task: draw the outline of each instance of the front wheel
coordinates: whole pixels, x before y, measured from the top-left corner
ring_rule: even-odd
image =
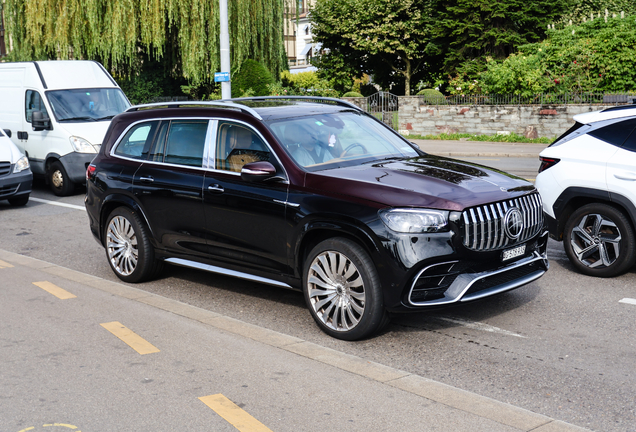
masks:
[[[75,184],[70,180],[66,171],[61,162],[56,161],[51,164],[47,173],[47,179],[53,193],[58,196],[67,196],[72,194],[75,189]]]
[[[154,276],[161,270],[161,262],[155,260],[153,247],[150,243],[148,230],[136,213],[125,207],[118,207],[108,217],[105,232],[106,252],[109,264],[114,272],[122,281],[134,283],[144,281]]]
[[[592,203],[584,206],[576,210],[566,222],[564,234],[564,247],[567,255],[572,264],[583,274],[600,277],[612,277],[627,271],[635,262],[635,246],[634,231],[629,221],[621,211],[609,205],[597,203]]]
[[[323,331],[333,337],[344,340],[357,340],[369,336],[378,331],[388,320],[383,304],[382,290],[375,266],[366,251],[356,243],[344,238],[334,238],[322,242],[312,249],[305,263],[303,278],[303,289],[306,302],[315,321]]]

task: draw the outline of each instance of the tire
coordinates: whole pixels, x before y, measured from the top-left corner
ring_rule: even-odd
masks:
[[[8,201],[12,206],[23,206],[27,204],[29,200],[29,194],[25,194],[27,195],[18,196],[20,197],[9,198]]]
[[[75,184],[69,179],[68,175],[60,161],[56,161],[51,164],[47,173],[47,180],[54,194],[58,196],[67,196],[72,194],[75,189]]]
[[[629,269],[635,262],[636,247],[633,229],[630,222],[621,211],[609,205],[598,203],[592,203],[578,209],[570,216],[565,225],[564,238],[564,248],[571,263],[583,274],[599,277],[611,277],[621,274]]]
[[[162,267],[162,262],[155,260],[154,255],[154,250],[149,240],[149,233],[147,228],[136,213],[126,207],[118,207],[108,216],[104,234],[106,254],[109,264],[116,275],[124,282],[135,283],[147,280],[157,275]]]
[[[388,314],[384,308],[381,286],[375,266],[366,251],[356,243],[344,238],[332,238],[321,243],[312,249],[305,263],[303,273],[303,289],[306,302],[312,316],[322,331],[335,338],[350,341],[362,339],[379,331],[388,321]]]

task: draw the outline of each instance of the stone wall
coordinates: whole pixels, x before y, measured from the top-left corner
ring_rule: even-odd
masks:
[[[443,133],[467,133],[479,135],[495,135],[499,133],[515,133],[530,138],[559,136],[574,124],[573,116],[577,114],[605,109],[615,105],[577,105],[573,104],[563,105],[476,105],[468,106],[446,105],[427,105],[422,103],[422,98],[415,96],[404,96],[399,98],[399,131],[405,135],[437,135]],[[364,107],[364,98],[345,98],[356,105]]]

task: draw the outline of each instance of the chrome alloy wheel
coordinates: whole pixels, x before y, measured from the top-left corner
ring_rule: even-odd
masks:
[[[599,214],[586,214],[572,230],[570,242],[574,253],[579,261],[584,265],[591,268],[597,268],[608,267],[616,262],[620,255],[620,251],[621,233],[615,223]]]
[[[51,177],[51,181],[54,187],[59,189],[63,187],[64,179],[62,172],[60,170],[56,170],[52,173]]]
[[[362,276],[352,261],[343,254],[335,251],[327,251],[318,255],[311,264],[308,276],[308,294],[311,305],[316,315],[326,327],[336,331],[349,331],[357,326],[364,313],[365,307],[365,291]]]
[[[137,266],[139,253],[137,241],[137,236],[132,225],[129,220],[121,216],[116,216],[110,220],[107,230],[107,249],[108,257],[114,269],[123,276],[127,276],[133,273]]]

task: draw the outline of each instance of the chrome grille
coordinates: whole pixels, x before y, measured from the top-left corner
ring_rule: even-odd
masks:
[[[539,233],[544,224],[541,199],[539,193],[534,193],[517,198],[470,208],[463,211],[462,216],[463,227],[462,232],[464,246],[472,250],[481,251],[497,250],[511,245],[524,242]],[[523,220],[523,229],[517,239],[512,239],[507,236],[504,230],[504,221],[506,213],[513,206],[520,210]]]

